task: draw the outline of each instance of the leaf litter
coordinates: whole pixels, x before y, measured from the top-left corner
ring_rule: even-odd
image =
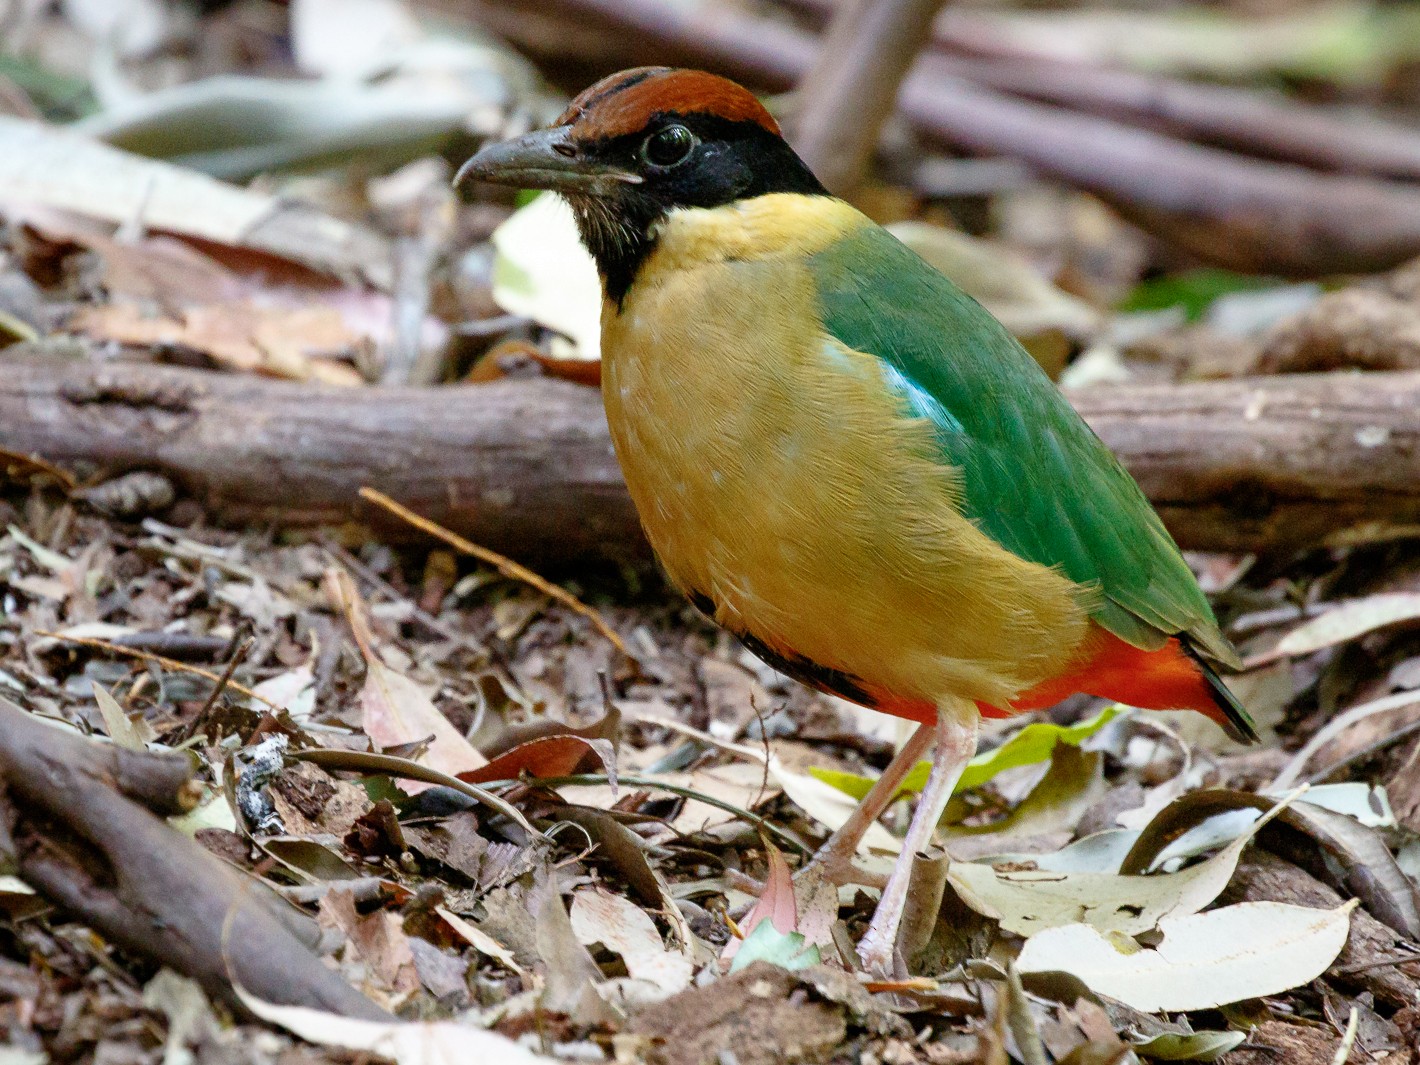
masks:
[[[490,1037],[521,1039],[528,1009],[550,1010],[583,1036],[615,1030],[651,1002],[688,994],[768,962],[804,975],[842,962],[841,941],[868,912],[869,897],[794,884],[785,854],[733,814],[678,823],[683,803],[634,783],[663,773],[696,793],[713,772],[740,766],[746,783],[731,801],[811,840],[833,821],[819,794],[853,798],[824,780],[854,780],[853,772],[829,769],[831,749],[759,744],[657,725],[655,715],[624,718],[616,755],[601,692],[529,714],[516,700],[494,708],[474,677],[513,666],[500,686],[517,684],[518,663],[535,650],[567,662],[583,653],[613,669],[606,643],[581,615],[539,596],[535,624],[520,629],[500,653],[494,599],[536,593],[511,583],[485,585],[483,606],[447,598],[440,614],[472,638],[453,643],[414,622],[388,623],[388,594],[306,545],[262,549],[232,534],[175,532],[179,556],[227,558],[218,588],[167,622],[221,635],[258,618],[270,651],[239,666],[232,680],[317,693],[285,768],[266,786],[290,821],[275,835],[244,825],[260,848],[282,859],[261,874],[271,882],[322,887],[318,908],[345,945],[334,957],[353,983],[387,1004],[458,1003],[454,1022],[422,1021],[367,1037],[404,1060],[425,1061],[480,1016]],[[1141,829],[1114,828],[1059,850],[948,864],[941,921],[951,920],[945,898],[971,907],[1036,989],[1044,973],[1069,972],[1090,1000],[1209,1019],[1244,986],[1273,997],[1309,983],[1334,964],[1349,923],[1347,910],[1274,902],[1215,902],[1275,820],[1310,809],[1291,823],[1341,866],[1370,870],[1357,880],[1339,869],[1332,882],[1372,900],[1413,885],[1394,866],[1384,834],[1403,830],[1381,791],[1356,783],[1322,787],[1282,804],[1242,792],[1225,802],[1188,790]],[[161,747],[207,702],[223,668],[152,662],[169,684],[201,684],[176,701],[153,683],[147,661],[116,657],[117,644],[80,636],[51,643],[43,661],[56,679],[29,694],[32,703],[124,737],[119,717]],[[1100,761],[1137,723],[1113,710],[1062,729],[1046,722],[1009,725],[987,752],[948,817],[989,830],[1031,799],[1060,757]],[[80,515],[72,539],[10,538],[22,572],[74,572],[82,529],[100,530],[119,547],[146,542],[105,517]],[[658,616],[617,607],[605,615],[621,631],[653,621],[658,660],[671,655],[671,634],[718,662],[714,632],[685,626],[683,609],[669,599]],[[1135,1041],[1165,1059],[1207,1058],[1239,1033],[1200,1030]],[[223,744],[251,742],[275,715],[258,704],[256,712],[222,727],[196,749],[218,780]],[[991,978],[947,965],[878,993],[898,997],[953,986],[982,995]],[[234,823],[218,790],[187,829],[210,842],[233,838]],[[906,1012],[939,1036],[976,1029],[969,1016],[915,1007]],[[309,1040],[365,1046],[367,1040],[306,1017],[289,1028]],[[372,875],[400,891],[372,910],[341,886]],[[263,582],[282,591],[296,610],[271,613],[235,590]],[[686,667],[659,696],[689,711],[698,670]],[[551,784],[589,766],[609,781],[598,789]],[[387,552],[381,564],[397,592],[416,573]],[[453,788],[491,786],[515,817]],[[466,859],[426,834],[456,823]],[[333,795],[352,786],[362,797],[356,812],[338,814]],[[296,822],[329,858],[291,849]],[[140,628],[121,610],[104,631],[116,638]],[[1121,876],[1120,867],[1157,859],[1172,870]],[[813,707],[818,700],[783,685],[773,696]],[[175,576],[161,565],[134,576],[135,586]],[[768,878],[762,890],[727,874],[739,868]],[[35,598],[46,625],[72,620]],[[1225,757],[1196,750],[1195,759],[1222,768]],[[1243,938],[1230,913],[1250,909]],[[436,905],[420,911],[416,901],[433,888]],[[618,689],[646,693],[647,677]],[[536,847],[524,824],[553,842]],[[311,774],[302,785],[291,775],[300,764]],[[613,796],[610,768],[625,778]],[[1046,1009],[1035,990],[1028,1009]],[[1226,820],[1246,807],[1250,821]]]
[[[1250,665],[1238,689],[1267,688],[1274,728],[1264,749],[1242,753],[1198,729],[1158,744],[1158,727],[1128,710],[1080,703],[993,727],[946,814],[947,858],[898,854],[916,775],[859,855],[869,874],[904,859],[942,874],[911,915],[913,968],[872,986],[853,973],[853,948],[875,893],[790,875],[886,764],[892,732],[761,667],[644,573],[581,573],[552,582],[465,541],[446,541],[471,560],[333,531],[324,541],[213,529],[179,486],[106,509],[83,472],[4,450],[0,495],[0,685],[30,711],[130,749],[184,749],[199,763],[204,798],[173,825],[322,921],[332,966],[401,1018],[383,1025],[246,1000],[266,1028],[228,1016],[174,976],[113,952],[10,875],[0,880],[0,1016],[18,1053],[136,1063],[216,1052],[263,1064],[291,1053],[330,1062],[376,1053],[410,1065],[480,1055],[499,1061],[781,1060],[1002,1061],[1226,1060],[1268,1040],[1339,1039],[1353,1016],[1356,1046],[1404,1045],[1418,1025],[1415,878],[1420,837],[1414,722],[1415,572],[1401,545],[1362,543],[1265,567],[1235,555],[1200,559]],[[452,381],[483,351],[520,343],[541,371],[594,381],[562,364],[595,359],[597,298],[549,196],[512,218],[508,203],[457,204],[431,175],[430,140],[513,129],[543,107],[525,61],[473,37],[448,51],[396,0],[367,0],[370,18],[341,18],[339,5],[296,0],[297,60],[312,79],[194,80],[109,109],[86,125],[121,148],[38,123],[0,120],[0,276],[24,274],[41,295],[38,307],[0,302],[0,345],[45,343],[61,333],[129,360],[204,360],[215,372],[268,374],[361,387],[388,359],[394,319],[417,304],[418,343]],[[1048,284],[1022,259],[914,221],[905,235],[962,268],[1056,353],[1100,328],[1094,309]],[[379,178],[358,173],[356,203],[334,183],[284,174],[241,187],[211,180],[322,162],[319,137],[344,156],[414,166]],[[397,276],[411,202],[433,189],[431,210],[451,218],[427,276]],[[250,142],[172,141],[166,163],[140,156],[153,129],[193,127],[246,109]],[[1279,805],[1276,788],[1328,770],[1346,778]],[[276,127],[295,116],[320,135],[293,138]]]

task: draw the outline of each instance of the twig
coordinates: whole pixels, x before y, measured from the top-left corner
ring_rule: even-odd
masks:
[[[1382,968],[1416,963],[1420,963],[1420,952],[1406,956],[1393,956],[1351,966],[1336,968],[1329,970],[1331,974],[1342,976],[1354,975]]]
[[[229,657],[226,666],[197,716],[197,720],[201,721],[209,714],[223,693],[230,684],[234,673],[253,645],[255,638],[248,637],[239,644]]]
[[[348,551],[333,541],[326,539],[322,545],[332,557],[394,602],[409,608],[410,615],[435,634],[459,646],[479,654],[484,654],[487,650],[467,635],[458,632],[408,597],[401,594],[392,584],[381,577]]]
[[[357,904],[373,903],[388,897],[394,897],[398,886],[378,875],[344,880],[327,880],[314,883],[278,887],[274,889],[284,898],[298,905],[316,904],[332,890],[349,891]]]
[[[883,124],[895,109],[902,80],[931,34],[933,21],[946,0],[850,0],[839,7],[822,40],[816,60],[799,84],[790,139],[796,150],[829,190],[840,194],[851,190],[862,181]]]
[[[943,55],[933,59],[934,68],[980,86],[1102,116],[1159,128],[1198,141],[1255,156],[1308,165],[1323,170],[1410,180],[1420,179],[1420,138],[1412,127],[1359,116],[1341,116],[1254,91],[1092,66],[1034,55],[1004,46],[994,55]]]
[[[49,477],[67,492],[74,492],[78,487],[78,483],[71,473],[38,457],[0,448],[0,475],[17,476],[33,476],[40,475]]]
[[[1192,139],[1252,155],[1305,164],[1321,169],[1405,179],[1420,179],[1420,139],[1413,127],[1366,116],[1333,112],[1298,103],[1285,96],[1056,58],[1012,40],[1008,31],[992,26],[991,19],[964,12],[937,20],[931,42],[942,71],[1000,91],[1178,133]],[[792,0],[792,5],[826,23],[843,9],[841,0]]]
[[[535,839],[545,840],[546,836],[532,825],[519,810],[484,786],[473,784],[433,768],[399,756],[370,752],[335,749],[309,749],[292,752],[288,757],[309,762],[322,768],[368,773],[373,772],[433,784],[454,790],[488,806],[512,820]]]
[[[410,510],[383,493],[367,486],[360,489],[361,497],[385,509],[424,532],[441,540],[458,550],[493,566],[506,578],[519,581],[550,597],[589,620],[596,629],[628,659],[634,662],[634,657],[619,636],[597,612],[564,589],[547,581],[531,570],[492,550],[476,544]]]
[[[902,110],[920,128],[970,152],[1012,155],[1057,180],[1100,196],[1132,221],[1211,262],[1237,270],[1307,276],[1331,272],[1365,272],[1386,269],[1413,257],[1420,245],[1420,192],[1409,186],[1270,163],[1176,140],[1161,134],[1063,109],[1027,102],[933,73],[929,63],[915,71],[903,89]]]
[[[113,642],[119,646],[180,659],[190,658],[225,661],[234,653],[236,645],[245,634],[238,628],[230,638],[184,632],[142,631],[115,637]]]
[[[221,687],[228,687],[249,698],[255,699],[275,711],[285,709],[253,690],[213,672],[137,648],[126,647],[116,643],[98,638],[71,636],[45,630],[35,630],[34,635],[108,651],[126,657],[148,662],[172,670],[202,677]]]

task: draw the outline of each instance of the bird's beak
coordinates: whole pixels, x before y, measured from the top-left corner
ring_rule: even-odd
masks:
[[[485,146],[461,167],[454,179],[455,187],[471,180],[535,189],[576,192],[595,195],[606,195],[623,185],[641,183],[641,177],[591,159],[570,139],[570,127],[559,126],[530,133],[513,140]]]

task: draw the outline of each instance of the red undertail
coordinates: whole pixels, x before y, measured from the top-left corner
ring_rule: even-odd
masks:
[[[982,716],[999,718],[1049,707],[1072,695],[1083,693],[1141,708],[1157,710],[1195,710],[1227,728],[1230,721],[1201,665],[1173,638],[1155,651],[1141,650],[1099,627],[1090,639],[1091,652],[1069,671],[1029,689],[1005,708],[977,703]],[[928,722],[935,721],[935,707],[926,701],[900,698],[879,690],[871,691],[873,708],[915,721]]]
[[[1227,727],[1230,722],[1202,665],[1187,652],[1177,638],[1171,638],[1159,649],[1150,651],[1137,648],[1100,627],[1092,638],[1093,653],[1068,672],[1032,688],[1013,702],[1006,713],[1018,713],[1050,706],[1073,694],[1080,692],[1142,708],[1158,710],[1194,710]],[[990,716],[1001,716],[1001,710],[982,708]]]

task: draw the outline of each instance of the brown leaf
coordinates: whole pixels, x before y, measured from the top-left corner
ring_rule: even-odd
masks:
[[[798,906],[791,872],[781,852],[766,840],[765,845],[769,870],[763,892],[739,927],[747,938],[761,922],[769,921],[778,932],[785,935],[798,931]],[[731,962],[745,940],[732,937],[719,956],[722,963]]]
[[[600,981],[602,974],[585,947],[578,941],[554,875],[550,871],[538,881],[528,899],[528,908],[534,920],[536,949],[543,963],[544,988],[541,1006],[551,1012],[572,1015],[583,1013],[595,1005],[592,1000],[596,999],[594,985]]]
[[[263,306],[247,299],[232,302],[206,304],[171,313],[149,314],[135,304],[119,303],[80,309],[70,321],[70,329],[97,339],[138,346],[173,345],[205,355],[224,368],[241,372],[254,372],[296,380],[318,380],[330,384],[356,385],[363,382],[356,370],[335,360],[352,356],[369,340],[348,327],[337,309],[318,306],[293,307]]]
[[[337,888],[326,893],[319,905],[321,922],[329,927],[339,928],[347,937],[351,945],[368,967],[374,986],[366,989],[384,993],[396,1004],[419,988],[419,980],[414,958],[399,915],[382,910],[365,917],[358,915],[351,891]]]
[[[602,718],[586,726],[573,727],[560,720],[544,717],[505,725],[495,734],[479,740],[480,749],[488,758],[494,758],[530,741],[551,736],[568,736],[609,741],[614,748],[619,741],[622,715],[618,707],[612,704]],[[488,679],[498,683],[491,675],[484,675]]]
[[[364,603],[352,579],[343,570],[329,569],[325,576],[326,590],[332,601],[346,616],[367,666],[366,682],[360,693],[363,729],[373,742],[384,748],[432,737],[423,762],[432,768],[452,775],[480,769],[487,764],[484,758],[434,705],[427,694],[410,679],[387,666],[375,652],[373,631],[370,627]],[[414,793],[432,786],[426,783],[408,782],[405,790]]]
[[[589,739],[572,735],[555,735],[524,743],[495,758],[479,769],[455,774],[461,779],[474,784],[516,779],[526,773],[534,778],[567,776],[573,774],[590,753],[601,760],[609,777],[615,779],[615,763],[610,744],[605,740]]]

